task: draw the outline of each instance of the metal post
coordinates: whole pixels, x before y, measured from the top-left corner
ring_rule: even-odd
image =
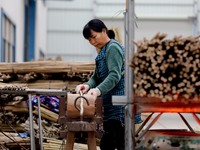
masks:
[[[42,123],[41,118],[41,112],[40,105],[41,101],[40,100],[40,96],[37,96],[38,106],[38,117],[39,129],[39,133],[40,131],[39,135],[40,149],[41,150],[43,150],[43,137],[42,130],[42,126],[41,121]]]
[[[133,54],[134,50],[134,46],[132,41],[134,40],[134,16],[134,0],[128,0],[126,6],[127,6],[126,10],[125,21],[125,40],[126,58],[126,70],[125,81],[126,89],[125,89],[127,97],[127,102],[128,104],[132,103],[133,99],[133,75],[132,70],[128,65],[131,61]],[[125,110],[125,150],[134,150],[135,140],[135,126],[134,124],[135,120],[133,112],[133,105],[127,105],[126,109]]]
[[[112,99],[113,105],[124,105],[128,104],[125,109],[125,150],[134,150],[135,148],[135,126],[134,124],[135,120],[133,112],[134,105],[129,105],[134,101],[133,96],[133,83],[134,79],[132,71],[129,66],[128,64],[130,64],[133,54],[134,50],[134,46],[132,41],[134,40],[134,26],[135,22],[134,17],[135,17],[134,8],[134,0],[126,0],[126,4],[125,21],[125,46],[125,96],[113,96]]]
[[[32,108],[32,95],[30,94],[28,94],[29,100],[29,117],[30,131],[30,135],[31,139],[30,137],[31,145],[31,150],[35,150],[35,144],[34,129],[33,119]]]
[[[197,5],[196,3],[197,7],[197,33],[195,34],[199,35],[200,33],[200,1],[198,0],[197,1]]]

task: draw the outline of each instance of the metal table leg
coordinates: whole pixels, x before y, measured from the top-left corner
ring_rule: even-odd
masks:
[[[30,138],[31,146],[31,150],[35,150],[35,144],[34,129],[33,119],[32,108],[32,95],[30,94],[28,94],[29,100],[29,116],[30,130]]]
[[[40,102],[41,104],[40,99],[40,98],[41,97],[37,96],[38,106],[38,116],[39,130],[39,138],[40,146],[40,150],[43,150],[43,136],[42,130],[41,117]]]

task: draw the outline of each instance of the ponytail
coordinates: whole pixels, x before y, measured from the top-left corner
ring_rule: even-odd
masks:
[[[107,34],[110,39],[115,39],[115,34],[113,30],[111,29],[107,31]]]

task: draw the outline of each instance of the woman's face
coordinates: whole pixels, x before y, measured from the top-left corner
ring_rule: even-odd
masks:
[[[95,47],[95,48],[100,49],[108,42],[105,40],[107,36],[105,28],[104,30],[103,28],[102,32],[96,32],[93,30],[91,30],[91,37],[88,38],[88,41],[91,42],[89,43]]]

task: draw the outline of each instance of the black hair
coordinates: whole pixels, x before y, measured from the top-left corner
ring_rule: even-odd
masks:
[[[111,39],[115,39],[115,32],[111,29],[107,31],[108,37]]]
[[[99,19],[93,19],[91,20],[84,26],[83,31],[83,35],[85,39],[89,39],[87,38],[91,37],[91,30],[95,31],[96,32],[102,32],[103,29],[106,29],[107,32],[107,28],[106,25],[103,23],[104,22]]]

